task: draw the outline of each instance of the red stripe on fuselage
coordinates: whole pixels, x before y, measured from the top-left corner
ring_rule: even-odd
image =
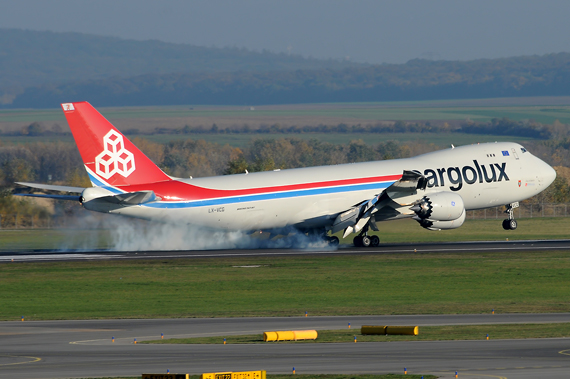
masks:
[[[189,201],[251,195],[267,193],[319,188],[380,182],[399,180],[403,176],[401,175],[393,175],[374,177],[350,179],[308,183],[279,186],[266,187],[232,190],[223,190],[200,187],[175,180],[145,184],[116,187],[126,192],[133,192],[147,190],[151,190],[164,201]]]

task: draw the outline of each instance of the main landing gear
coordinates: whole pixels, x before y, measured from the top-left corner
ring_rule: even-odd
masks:
[[[375,235],[369,236],[367,235],[368,229],[368,225],[367,225],[358,236],[354,237],[353,242],[356,248],[357,247],[375,247],[379,246],[380,242],[380,241],[379,237]]]
[[[508,215],[507,219],[503,220],[502,225],[504,230],[515,230],[517,227],[517,222],[514,218],[514,209],[519,207],[519,202],[509,204],[505,207],[507,207],[505,211]]]
[[[334,247],[338,246],[340,242],[338,237],[334,236],[329,237],[327,236],[326,235],[325,239],[328,243],[330,246],[334,246]]]
[[[301,231],[303,233],[307,233],[308,237],[314,241],[317,240],[323,240],[329,244],[330,246],[334,247],[338,246],[340,242],[338,237],[334,236],[327,236],[327,230],[325,229],[315,229],[311,230]]]

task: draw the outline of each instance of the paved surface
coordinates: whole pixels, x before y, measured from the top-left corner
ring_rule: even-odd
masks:
[[[253,345],[158,345],[133,344],[134,340],[159,339],[162,332],[166,338],[174,337],[261,333],[268,330],[287,329],[335,329],[346,328],[349,321],[355,330],[364,324],[404,324],[421,325],[550,322],[570,322],[570,314],[553,314],[382,316],[273,318],[193,319],[121,320],[21,322],[0,322],[0,378],[57,378],[115,376],[137,376],[144,372],[174,372],[198,374],[204,372],[266,369],[270,373],[289,373],[295,366],[297,373],[401,373],[406,367],[410,374],[434,374],[444,378],[454,378],[457,370],[460,378],[568,378],[570,374],[570,338],[547,339],[413,342],[318,344],[307,343],[291,344],[272,343]]]
[[[404,254],[417,253],[458,253],[481,252],[512,252],[566,250],[570,250],[570,240],[541,240],[538,241],[463,242],[447,243],[385,244],[375,248],[356,248],[352,246],[342,246],[337,249],[326,248],[320,249],[262,249],[248,250],[244,249],[224,250],[178,251],[149,251],[127,252],[95,251],[54,251],[6,252],[0,253],[0,262],[23,261],[56,261],[91,260],[142,259],[191,258],[261,256],[321,255],[336,255],[340,254],[355,255],[391,254],[396,253]]]

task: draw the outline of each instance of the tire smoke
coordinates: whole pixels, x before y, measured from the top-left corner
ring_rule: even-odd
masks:
[[[183,225],[141,220],[112,215],[85,213],[81,212],[73,223],[80,227],[81,233],[70,231],[70,235],[64,246],[60,246],[61,250],[73,249],[88,250],[101,249],[115,251],[146,251],[199,250],[238,249],[260,249],[264,248],[287,249],[304,249],[337,250],[320,237],[313,235],[307,235],[292,228],[287,228],[279,231],[246,233],[241,231],[235,231],[215,230],[193,225]]]

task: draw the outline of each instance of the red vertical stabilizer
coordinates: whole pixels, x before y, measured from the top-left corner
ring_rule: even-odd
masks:
[[[131,185],[171,180],[168,176],[159,168],[94,108],[88,102],[62,103],[63,110],[92,183],[96,186],[108,185],[117,186]]]

